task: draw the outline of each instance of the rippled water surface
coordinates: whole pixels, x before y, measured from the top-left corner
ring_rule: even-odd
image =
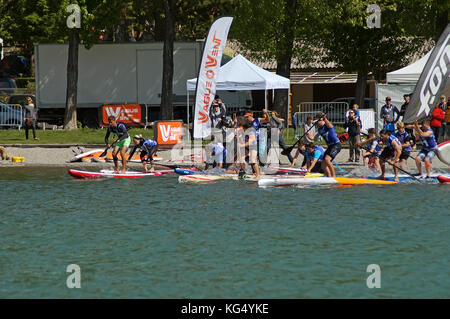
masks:
[[[83,181],[72,179],[63,168],[17,168],[0,168],[1,193],[0,244],[0,298],[119,298],[371,298],[450,297],[449,229],[450,223],[450,185],[428,184],[409,184],[390,186],[374,186],[259,189],[248,182],[225,181],[202,185],[179,184],[175,175],[128,180],[114,179]],[[68,289],[66,268],[70,263],[81,266],[81,289]],[[381,289],[369,289],[366,284],[368,264],[378,264],[381,269]]]

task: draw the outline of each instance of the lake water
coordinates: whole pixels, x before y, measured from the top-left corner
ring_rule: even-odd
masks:
[[[64,168],[0,168],[1,193],[0,244],[0,298],[296,298],[450,298],[449,228],[450,224],[450,185],[428,184],[409,184],[390,186],[375,186],[260,189],[247,182],[225,181],[202,185],[179,184],[175,175],[128,180],[114,179],[83,181],[72,179]],[[81,289],[69,289],[66,285],[68,264],[78,264],[81,270]],[[368,264],[378,264],[381,270],[381,288],[368,289],[365,281],[371,273],[366,272]]]

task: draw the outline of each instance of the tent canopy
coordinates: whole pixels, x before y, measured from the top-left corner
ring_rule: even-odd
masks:
[[[290,79],[275,74],[265,70],[253,64],[241,55],[238,55],[221,67],[216,84],[216,90],[253,90],[290,89]],[[187,91],[193,91],[196,89],[197,78],[193,79],[187,80]]]
[[[387,83],[403,83],[408,84],[412,83],[415,84],[418,80],[427,62],[430,55],[433,50],[430,50],[427,54],[420,59],[413,63],[396,71],[388,72],[386,76]]]

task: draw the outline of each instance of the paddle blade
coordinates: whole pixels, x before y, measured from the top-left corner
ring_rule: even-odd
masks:
[[[106,156],[108,149],[107,147],[104,151],[99,157],[103,157]]]
[[[292,146],[287,148],[282,151],[281,154],[286,156],[291,153],[294,147],[294,145]]]

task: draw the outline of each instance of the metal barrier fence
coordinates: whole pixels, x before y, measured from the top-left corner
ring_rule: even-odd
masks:
[[[17,104],[0,104],[0,127],[17,127],[19,130],[23,125],[23,110],[21,105]]]
[[[349,104],[345,102],[304,102],[299,105],[299,111],[295,113],[296,121],[295,127],[300,131],[303,130],[303,126],[307,121],[307,117],[310,116],[315,117],[315,115],[322,112],[327,114],[327,118],[334,124],[345,124],[345,117],[346,113],[349,108]]]

